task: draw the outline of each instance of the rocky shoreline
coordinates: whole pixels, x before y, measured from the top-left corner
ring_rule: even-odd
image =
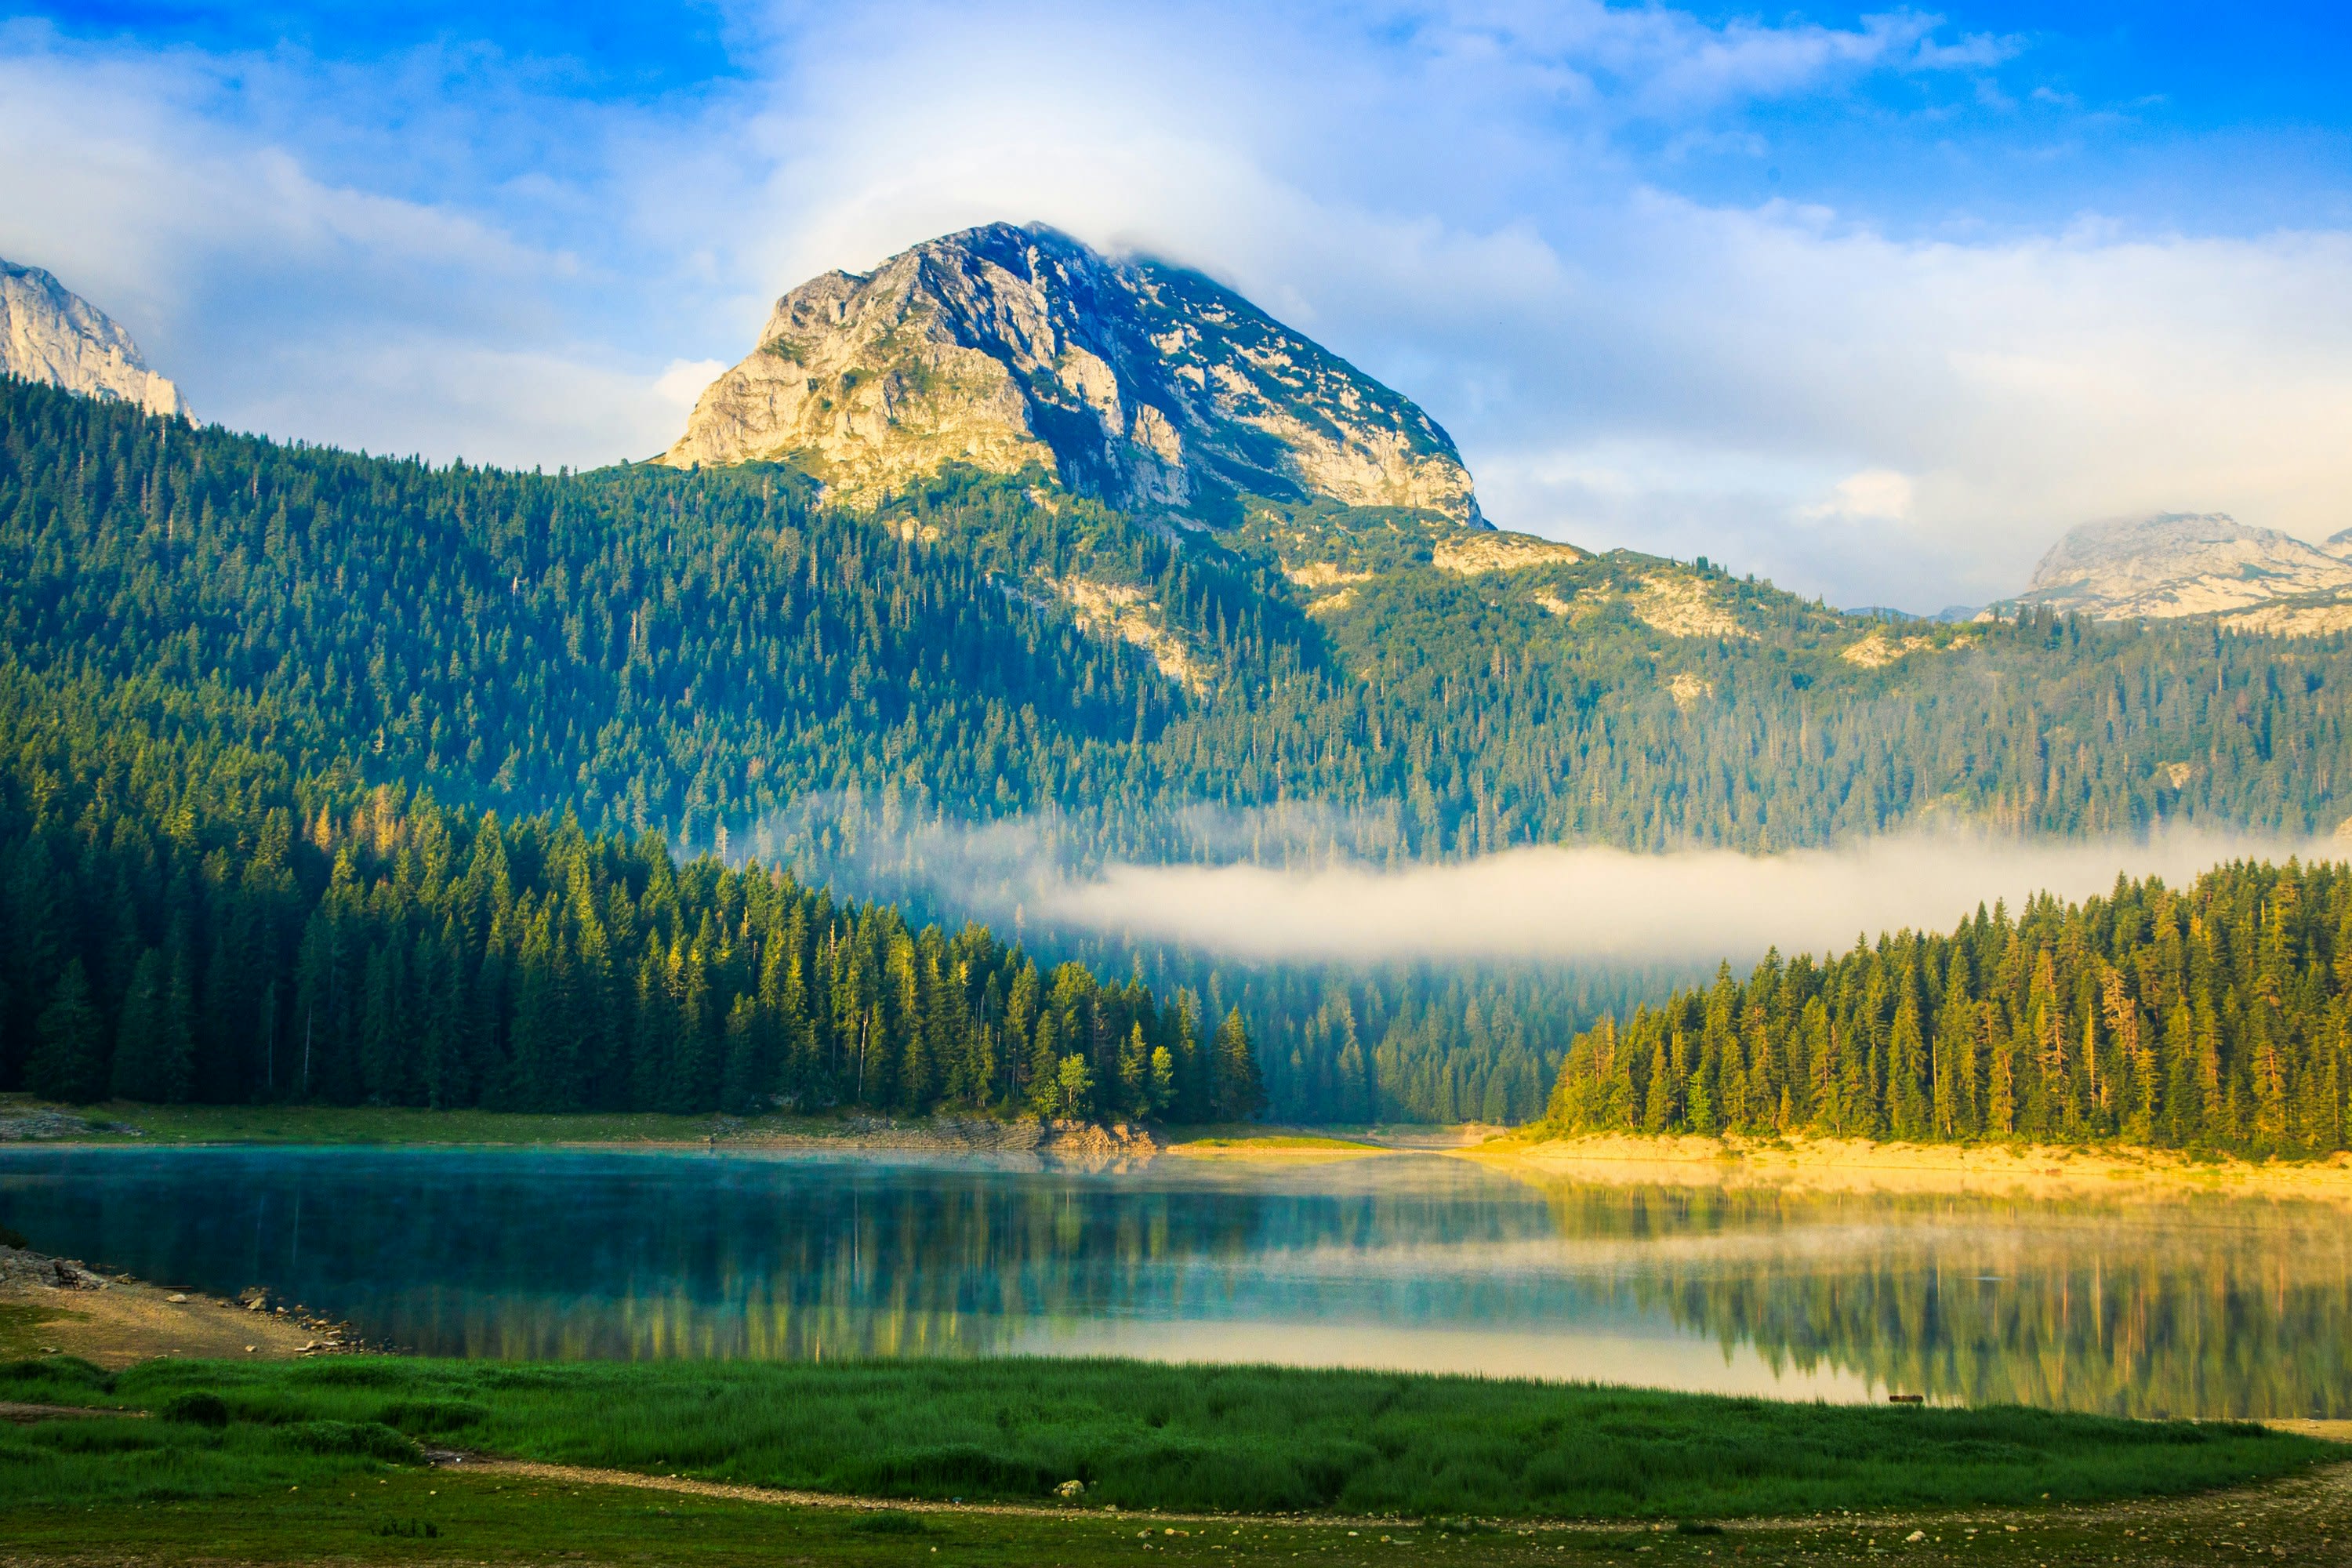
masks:
[[[904,1121],[890,1118],[852,1117],[843,1120],[838,1134],[778,1134],[743,1124],[732,1140],[788,1146],[828,1147],[847,1143],[862,1148],[957,1151],[1045,1154],[1059,1157],[1149,1157],[1161,1152],[1163,1145],[1148,1128],[1126,1122],[1103,1123],[1024,1117],[1010,1121],[942,1114]],[[730,1135],[722,1130],[713,1141],[729,1141]]]
[[[0,1307],[15,1307],[25,1321],[6,1323],[0,1357],[31,1354],[74,1354],[106,1367],[162,1355],[284,1359],[390,1352],[393,1346],[370,1341],[352,1324],[278,1299],[256,1286],[230,1299],[175,1289],[0,1241]]]
[[[76,1140],[95,1135],[116,1135],[132,1138],[144,1137],[143,1130],[131,1125],[47,1108],[0,1115],[0,1142]]]

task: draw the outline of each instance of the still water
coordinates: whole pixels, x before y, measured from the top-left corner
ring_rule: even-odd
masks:
[[[2011,1401],[2137,1415],[2352,1415],[2352,1225],[2332,1205],[2228,1198],[2028,1200],[1535,1182],[1455,1159],[1407,1155],[1297,1168],[1167,1160],[1113,1173],[970,1159],[503,1151],[84,1149],[0,1152],[0,1215],[40,1247],[184,1288],[226,1293],[256,1284],[423,1353],[506,1357],[799,1357],[1022,1352],[1246,1360],[1488,1373],[1844,1401],[1912,1391],[1943,1402]]]

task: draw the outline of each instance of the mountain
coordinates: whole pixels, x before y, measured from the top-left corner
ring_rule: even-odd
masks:
[[[1110,258],[1047,226],[992,224],[917,245],[863,275],[834,271],[805,282],[779,300],[751,354],[709,386],[664,463],[681,468],[777,459],[812,473],[837,498],[864,505],[959,464],[992,475],[1043,468],[1072,491],[1147,517],[1202,527],[1238,521],[1240,499],[1411,509],[1459,526],[1484,527],[1470,477],[1447,434],[1419,407],[1201,274],[1143,258]]]
[[[0,373],[94,397],[125,401],[156,416],[188,416],[185,403],[174,383],[149,369],[129,332],[103,312],[67,289],[45,269],[0,260]]]
[[[2082,525],[2071,531],[2041,560],[2021,604],[2104,619],[2161,618],[2243,611],[2281,600],[2335,594],[2352,587],[2352,540],[2341,533],[2324,549],[2273,530],[2242,524],[2225,514],[2167,513]],[[2258,616],[2242,629],[2284,630]]]

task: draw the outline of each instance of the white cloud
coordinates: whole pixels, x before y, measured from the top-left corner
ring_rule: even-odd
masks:
[[[1804,516],[1817,520],[1904,521],[1911,515],[1914,489],[1908,477],[1889,469],[1871,468],[1850,475],[1836,485],[1825,501],[1805,510]]]
[[[1770,149],[1748,104],[1844,92],[1873,71],[1985,82],[2019,47],[1899,12],[1845,27],[1702,20],[1665,7],[1491,1],[1344,14],[1179,3],[1135,8],[900,3],[771,15],[744,80],[682,103],[586,106],[434,57],[360,79],[303,63],[63,43],[30,25],[0,27],[0,254],[44,264],[123,320],[206,413],[288,435],[526,464],[643,456],[673,437],[688,381],[739,356],[776,294],[825,267],[866,268],[903,245],[971,222],[1035,218],[1207,268],[1426,405],[1458,437],[1494,518],[1587,542],[1709,556],[1839,600],[1928,607],[2013,591],[2056,532],[2081,520],[2150,509],[2216,510],[2310,536],[2342,528],[2352,483],[2352,237],[2336,230],[2214,237],[2085,220],[2052,231],[1903,237],[1817,206],[1713,205],[1657,188],[1632,147]],[[512,127],[527,122],[555,153],[509,168]]]
[[[514,464],[594,464],[656,450],[675,436],[677,414],[622,351],[562,315],[581,282],[579,261],[562,248],[518,236],[494,210],[392,193],[318,172],[299,133],[281,137],[255,126],[276,114],[310,115],[314,141],[344,132],[310,97],[329,89],[268,59],[212,58],[187,51],[130,53],[71,44],[37,26],[0,26],[0,257],[41,265],[128,326],[154,367],[178,380],[205,416],[243,427],[357,447]]]
[[[718,360],[673,360],[655,381],[653,391],[664,401],[681,410],[690,410],[705,389],[729,367]]]
[[[1467,437],[1472,455],[1494,439],[1525,473],[1537,453],[1572,471],[1579,452],[1622,446],[1628,426],[1664,455],[1661,470],[1746,473],[1748,513],[1691,503],[1688,486],[1647,488],[1605,521],[1724,558],[1785,564],[1808,537],[1787,522],[1887,519],[1901,526],[1835,540],[1844,561],[1796,562],[1803,577],[1853,597],[1878,584],[1927,607],[1951,584],[1982,597],[2014,588],[2057,531],[2093,517],[2159,510],[2220,510],[2315,538],[2352,521],[2341,499],[2352,479],[2352,236],[2292,233],[2247,238],[2125,237],[2095,229],[2002,243],[1900,242],[1786,210],[1722,213],[1654,197],[1640,204],[1618,267],[1646,282],[1641,318],[1587,316],[1561,325],[1550,346],[1613,342],[1607,353],[1647,357],[1662,370],[1613,380],[1614,408],[1594,408],[1577,436],[1492,424]],[[1490,513],[1569,530],[1591,520],[1556,510],[1564,500],[1527,485],[1488,498]],[[1795,476],[1838,469],[1862,461],[1826,506]],[[1523,409],[1580,397],[1559,381],[1523,387]],[[1904,489],[1874,479],[1866,497],[1852,488],[1872,473],[1905,476]],[[1538,369],[1554,361],[1531,352],[1520,363]]]

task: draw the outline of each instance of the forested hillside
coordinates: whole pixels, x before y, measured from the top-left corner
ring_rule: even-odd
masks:
[[[1548,1124],[1564,1133],[1612,1131],[1765,1135],[1795,1131],[1934,1142],[2010,1137],[2065,1143],[2099,1141],[2266,1155],[2323,1152],[2347,1147],[2347,1092],[2352,1089],[2352,871],[2337,865],[2237,863],[2206,874],[2186,891],[2120,879],[2112,896],[2074,904],[2039,897],[2016,916],[1980,910],[1948,935],[1901,931],[1837,957],[1767,958],[1743,983],[1726,968],[1712,984],[1600,1023],[1575,1039],[1554,1089]]]
[[[805,478],[781,467],[542,475],[446,468],[271,443],[0,381],[0,630],[11,675],[59,700],[168,702],[189,741],[282,769],[284,791],[347,802],[380,784],[428,792],[450,822],[561,820],[633,865],[654,833],[680,853],[761,862],[864,896],[918,885],[898,875],[922,826],[1047,818],[1060,857],[1360,857],[1390,863],[1554,840],[1778,848],[1945,818],[2022,831],[2104,832],[2182,819],[2303,832],[2337,821],[2352,654],[2342,637],[2287,641],[2222,635],[2210,622],[2137,628],[2048,617],[1935,630],[1853,618],[1711,568],[1475,534],[1475,552],[1415,512],[1260,506],[1221,536],[1147,526],[1031,476],[937,478],[868,516],[816,505]],[[1521,1120],[1535,1114],[1565,1039],[1629,997],[1630,979],[1548,970],[1276,970],[1124,951],[1114,933],[1041,933],[1110,973],[1244,1008],[1281,1116]],[[907,919],[961,925],[951,894],[924,893]],[[1274,817],[1308,831],[1235,832]]]
[[[270,716],[220,695],[152,679],[113,686],[93,675],[55,687],[19,669],[0,676],[0,1083],[54,1099],[239,1101],[262,1099],[509,1109],[763,1110],[772,1101],[918,1112],[944,1106],[1193,1120],[1244,1118],[1256,1109],[1256,1070],[1237,1015],[1207,1039],[1192,996],[1160,1003],[1139,983],[1107,984],[1074,963],[1047,971],[980,926],[912,929],[893,907],[841,903],[779,871],[674,859],[662,838],[590,836],[568,815],[506,825],[360,783],[340,766],[306,780],[266,743]]]

